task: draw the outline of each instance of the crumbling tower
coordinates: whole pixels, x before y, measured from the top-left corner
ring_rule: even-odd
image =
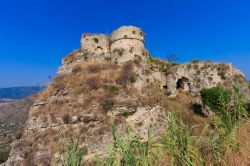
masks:
[[[144,32],[139,28],[132,26],[123,26],[111,33],[110,42],[110,47],[111,61],[121,63],[132,60],[134,60],[139,57],[140,60],[146,59],[141,55],[143,55],[145,51],[144,40]]]

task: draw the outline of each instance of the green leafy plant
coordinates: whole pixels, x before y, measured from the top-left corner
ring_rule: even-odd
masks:
[[[133,53],[134,47],[131,47],[129,50],[130,53]]]
[[[220,119],[217,124],[218,128],[221,128],[226,130],[226,132],[231,133],[237,126],[242,118],[242,117],[246,115],[246,106],[243,94],[242,94],[240,86],[236,85],[234,87],[233,85],[233,90],[229,91],[225,89],[220,87],[207,89],[202,89],[201,94],[202,100],[204,105],[209,106],[211,109]]]
[[[223,70],[222,70],[218,72],[218,74],[221,78],[222,79],[226,79],[226,72]]]
[[[197,59],[195,60],[193,60],[192,63],[199,63],[201,61]]]
[[[123,55],[125,50],[121,48],[122,49],[115,48],[117,49],[114,49],[113,53],[117,53],[121,58],[122,56]]]
[[[105,101],[101,103],[101,108],[104,113],[106,113],[113,108],[113,107],[115,103],[112,99],[106,99]]]
[[[97,38],[93,38],[93,41],[96,43],[100,42],[99,41],[99,39]]]
[[[113,142],[113,146],[109,153],[109,155],[105,162],[101,162],[99,161],[97,165],[108,166],[122,166],[120,165],[129,166],[137,166],[141,165],[146,166],[152,166],[157,165],[157,159],[156,155],[153,151],[153,149],[157,146],[156,142],[151,141],[151,132],[149,128],[148,133],[148,140],[142,141],[139,136],[135,135],[135,136],[132,135],[130,127],[127,127],[126,130],[125,134],[121,135],[120,136],[117,132],[116,124],[115,121],[112,125]]]
[[[6,162],[9,156],[10,150],[10,149],[11,148],[7,148],[3,149],[0,149],[0,164],[5,162],[5,160]]]
[[[73,139],[72,145],[69,147],[65,146],[64,163],[65,166],[82,166],[82,160],[83,156],[87,154],[87,149],[85,148],[80,148],[79,145],[79,140],[75,139]]]
[[[235,85],[231,91],[226,90],[222,88],[214,88],[203,90],[202,94],[202,98],[205,104],[211,108],[215,112],[212,118],[212,125],[215,130],[216,134],[208,137],[208,141],[206,151],[211,151],[204,155],[211,156],[210,160],[212,160],[215,165],[220,165],[225,162],[223,157],[226,149],[231,148],[238,150],[240,148],[237,140],[235,134],[236,129],[238,128],[241,121],[246,115],[246,107],[244,97],[241,91],[240,86]]]
[[[111,85],[109,88],[109,91],[113,94],[118,94],[119,90],[119,87],[115,85]]]
[[[199,149],[197,144],[196,137],[192,136],[190,131],[186,125],[184,124],[182,120],[177,120],[173,114],[169,112],[167,119],[169,127],[167,131],[162,137],[161,141],[163,145],[163,147],[171,157],[171,161],[170,164],[171,166],[178,165],[183,165],[192,166],[197,164],[198,165],[202,163],[202,161],[199,155]]]
[[[134,83],[136,82],[136,78],[134,74],[131,74],[129,77],[129,82],[133,84]]]
[[[221,110],[230,100],[230,95],[229,91],[223,88],[219,87],[214,87],[216,88],[202,89],[200,92],[202,99],[203,105],[205,105],[211,108],[213,110],[211,111],[217,112]]]

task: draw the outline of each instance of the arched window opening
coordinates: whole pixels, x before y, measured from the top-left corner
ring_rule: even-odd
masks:
[[[181,90],[188,91],[189,91],[189,87],[190,83],[189,84],[189,79],[185,77],[183,77],[179,79],[178,80],[176,84],[176,88]]]

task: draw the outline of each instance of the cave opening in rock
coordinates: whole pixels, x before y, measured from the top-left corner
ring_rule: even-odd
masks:
[[[187,91],[189,90],[189,79],[185,77],[183,77],[179,79],[178,80],[176,84],[176,88],[179,89]]]

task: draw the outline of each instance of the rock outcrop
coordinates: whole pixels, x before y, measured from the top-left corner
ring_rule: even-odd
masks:
[[[167,71],[166,76],[166,89],[170,96],[176,96],[179,90],[191,93],[198,94],[202,88],[210,88],[220,86],[231,87],[235,84],[240,84],[247,99],[249,99],[249,91],[248,87],[247,82],[244,75],[237,69],[233,68],[232,64],[228,63],[213,63],[208,61],[204,62],[194,61],[189,63],[176,66]]]
[[[11,149],[10,147],[11,143],[17,139],[19,139],[25,126],[25,124],[28,118],[28,113],[35,99],[35,95],[31,97],[19,100],[8,102],[1,105],[0,103],[0,163],[1,163],[6,160],[7,160],[9,150]]]
[[[84,159],[90,163],[93,161],[93,157],[97,155],[105,156],[112,142],[112,134],[111,127],[112,121],[119,122],[118,129],[122,132],[129,123],[135,132],[139,134],[142,139],[146,139],[147,128],[152,128],[153,135],[157,137],[166,127],[164,120],[166,100],[170,97],[176,97],[180,91],[190,94],[192,93],[198,95],[201,88],[208,88],[218,86],[224,86],[229,87],[236,83],[240,83],[243,87],[246,97],[249,97],[249,91],[247,82],[243,74],[229,64],[196,61],[180,65],[173,64],[162,60],[151,57],[144,44],[145,43],[144,32],[139,28],[131,26],[124,26],[114,31],[111,35],[97,34],[83,34],[81,41],[81,47],[63,59],[62,66],[58,71],[58,75],[53,81],[40,95],[30,112],[26,128],[21,139],[14,143],[9,160],[5,165],[37,165],[41,166],[50,165],[62,165],[65,146],[69,145],[71,140],[77,137],[79,140],[79,146],[88,148],[88,154]]]

